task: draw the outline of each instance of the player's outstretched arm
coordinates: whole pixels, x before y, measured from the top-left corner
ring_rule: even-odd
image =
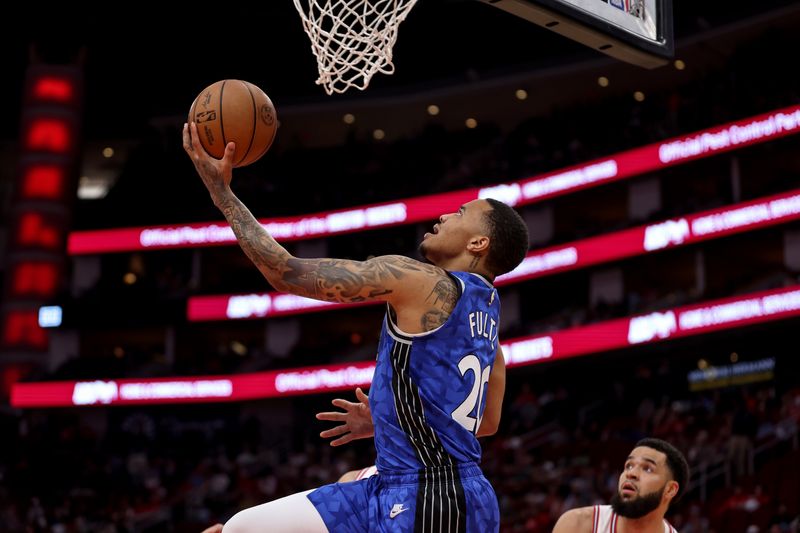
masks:
[[[306,297],[327,301],[350,303],[372,300],[382,300],[394,303],[402,301],[413,291],[418,293],[421,279],[436,280],[446,275],[441,269],[403,256],[383,256],[364,261],[357,261],[337,259],[307,259],[294,257],[269,234],[231,190],[233,143],[229,143],[222,159],[218,160],[208,155],[201,146],[197,135],[196,124],[184,125],[183,144],[216,205],[223,213],[233,230],[242,249],[275,289]]]
[[[491,371],[487,389],[487,397],[486,404],[480,426],[476,435],[480,437],[494,435],[497,431],[500,423],[506,380],[506,371],[505,360],[502,348],[498,345],[495,360]]]
[[[369,397],[358,387],[355,392],[358,403],[354,403],[343,399],[335,399],[331,401],[333,405],[343,410],[334,412],[321,412],[316,415],[316,419],[334,422],[343,422],[340,425],[321,432],[320,436],[324,438],[340,437],[330,442],[330,446],[338,446],[349,443],[353,440],[373,437],[374,429],[369,403]]]

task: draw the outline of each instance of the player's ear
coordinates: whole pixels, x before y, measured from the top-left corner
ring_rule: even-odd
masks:
[[[664,492],[664,496],[669,500],[673,500],[678,493],[679,489],[679,485],[676,481],[672,480],[667,483],[667,486]]]
[[[467,245],[467,250],[472,253],[479,254],[484,254],[488,252],[489,245],[490,241],[489,237],[482,235],[476,235],[470,239]]]

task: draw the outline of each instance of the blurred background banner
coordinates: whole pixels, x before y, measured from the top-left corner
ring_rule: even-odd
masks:
[[[256,163],[236,170],[232,190],[294,256],[365,259],[387,253],[420,258],[417,245],[441,216],[476,198],[496,198],[515,206],[528,226],[531,246],[519,267],[496,281],[502,309],[498,335],[510,370],[499,433],[482,439],[482,467],[497,492],[505,532],[548,532],[567,509],[609,502],[630,446],[646,435],[668,440],[686,454],[693,472],[685,498],[666,517],[680,532],[791,531],[800,527],[800,365],[795,346],[800,314],[800,79],[791,54],[800,48],[800,8],[795,1],[708,2],[508,0],[417,2],[403,22],[392,51],[393,75],[376,74],[366,88],[329,96],[315,81],[320,73],[294,6],[283,1],[226,9],[212,19],[128,10],[124,29],[117,16],[70,6],[70,15],[19,6],[15,35],[0,46],[6,83],[0,84],[7,120],[0,121],[0,402],[0,531],[196,532],[246,507],[337,480],[341,473],[373,464],[375,449],[367,439],[333,449],[318,434],[329,427],[313,415],[371,382],[384,305],[332,304],[275,292],[238,246],[181,147],[181,131],[194,97],[216,80],[244,79],[263,89],[274,103],[280,126],[271,149]],[[567,37],[577,27],[593,30],[579,42]],[[621,38],[626,24],[640,33]]]

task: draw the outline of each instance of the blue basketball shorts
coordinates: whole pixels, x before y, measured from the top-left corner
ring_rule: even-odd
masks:
[[[310,492],[307,496],[319,513],[330,533],[441,533],[491,533],[499,531],[499,508],[494,490],[475,463],[455,466],[431,468],[418,471],[379,474],[360,481],[330,484]]]

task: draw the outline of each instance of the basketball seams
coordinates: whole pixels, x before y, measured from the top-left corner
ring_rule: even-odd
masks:
[[[224,157],[224,152],[227,146],[227,142],[225,134],[224,124],[223,119],[223,97],[225,85],[228,80],[224,80],[221,85],[219,93],[219,112],[220,132],[222,139],[222,157]]]
[[[261,152],[256,160],[260,159],[269,149],[274,141],[277,134],[277,123],[272,129],[272,134],[271,138],[268,143],[265,143],[265,146]],[[271,100],[262,92],[265,98],[265,103],[273,107],[274,112],[274,106],[272,106]],[[277,115],[275,112],[275,120],[277,120]]]
[[[253,145],[257,128],[258,112],[255,96],[252,91],[248,83],[240,80],[244,86],[250,96],[252,102],[253,108],[253,125],[251,134],[251,138],[247,149],[245,153],[239,161],[234,165],[237,166],[241,163],[246,160],[249,153]]]

